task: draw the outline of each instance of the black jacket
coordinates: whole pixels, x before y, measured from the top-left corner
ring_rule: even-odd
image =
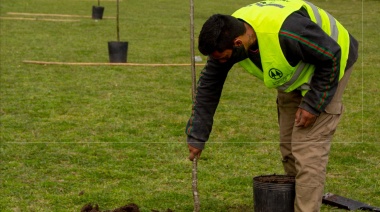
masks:
[[[289,63],[294,66],[301,61],[315,65],[316,69],[310,86],[311,90],[305,95],[299,107],[304,109],[313,114],[319,115],[329,103],[331,98],[326,101],[321,107],[317,108],[313,107],[322,97],[323,93],[320,88],[328,84],[331,88],[336,88],[338,83],[338,77],[332,81],[329,77],[334,63],[331,59],[313,49],[299,41],[281,35],[281,31],[290,32],[310,41],[322,48],[326,49],[340,59],[340,46],[322,30],[318,25],[311,21],[305,9],[302,9],[290,15],[284,22],[279,33],[279,39],[282,50]],[[225,80],[229,71],[234,64],[246,58],[247,56],[240,55],[232,58],[226,63],[220,63],[217,61],[209,58],[206,65],[202,71],[198,82],[196,95],[191,116],[187,124],[186,133],[188,136],[188,143],[197,148],[203,149],[205,143],[208,139],[212,129],[214,115],[219,102]],[[347,61],[346,70],[352,66],[356,61],[358,56],[358,43],[350,34],[350,47],[349,56]],[[258,67],[261,67],[260,54],[260,47],[251,47],[248,52],[248,56]],[[330,91],[332,97],[335,90]]]

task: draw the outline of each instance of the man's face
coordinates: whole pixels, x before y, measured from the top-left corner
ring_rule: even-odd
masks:
[[[227,49],[223,52],[215,51],[209,56],[214,59],[219,61],[220,63],[224,63],[226,62],[234,56],[241,56],[241,55],[246,53],[248,49],[252,44],[256,42],[256,37],[252,35],[254,34],[254,33],[252,28],[248,29],[247,29],[246,33],[234,39],[234,45],[235,53],[233,49]],[[246,27],[248,27],[247,23],[246,25],[245,23]]]
[[[232,49],[228,49],[222,52],[216,51],[214,51],[210,56],[211,58],[220,62],[220,63],[224,63],[228,61],[231,57],[233,51]]]

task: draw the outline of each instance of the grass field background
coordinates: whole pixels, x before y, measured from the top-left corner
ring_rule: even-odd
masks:
[[[160,210],[192,211],[193,207],[191,184],[191,162],[186,159],[188,153],[184,129],[191,112],[191,75],[190,66],[178,67],[152,67],[40,65],[23,63],[24,60],[60,62],[108,62],[107,42],[116,40],[115,1],[101,1],[106,19],[95,21],[90,18],[92,5],[97,5],[97,1],[77,0],[54,1],[50,0],[1,0],[0,7],[0,78],[0,211],[79,211],[84,204],[97,202],[102,210],[115,208],[133,202],[139,205],[142,211]],[[230,72],[216,116],[212,134],[198,166],[198,183],[202,211],[253,211],[252,180],[254,176],[277,173],[283,174],[278,147],[278,130],[275,100],[277,92],[266,88],[256,79],[236,65]],[[360,56],[344,96],[346,110],[333,141],[325,190],[380,207],[380,146],[379,141],[380,117],[379,102],[380,54],[378,38],[379,28],[380,2],[375,0],[311,0],[332,14],[360,41]],[[120,39],[129,42],[128,63],[190,63],[189,2],[168,0],[120,0]],[[237,9],[252,2],[244,0],[226,1],[195,1],[195,31],[197,36],[204,21],[214,13],[230,14]],[[339,211],[341,210],[323,205],[322,211]],[[46,14],[62,14],[77,15],[72,17],[49,16]],[[15,13],[33,13],[28,15]]]

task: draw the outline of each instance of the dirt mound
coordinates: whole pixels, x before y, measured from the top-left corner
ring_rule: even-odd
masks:
[[[130,203],[130,204],[123,206],[122,207],[111,210],[106,210],[102,212],[141,212],[140,211],[138,205],[134,204],[135,203]],[[81,212],[101,212],[103,211],[99,210],[99,208],[98,204],[95,204],[94,206],[91,204],[87,204],[82,207]],[[175,212],[170,209],[167,209],[166,212]],[[153,212],[160,212],[157,210],[150,210]]]

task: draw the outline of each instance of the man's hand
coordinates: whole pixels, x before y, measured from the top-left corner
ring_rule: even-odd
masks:
[[[190,159],[192,162],[196,155],[198,158],[199,158],[201,154],[202,150],[200,149],[196,149],[198,148],[193,147],[188,144],[189,151],[190,153],[188,159],[189,157],[189,161]]]
[[[298,127],[307,127],[311,125],[315,122],[317,116],[301,108],[299,108],[296,113],[295,126]]]

